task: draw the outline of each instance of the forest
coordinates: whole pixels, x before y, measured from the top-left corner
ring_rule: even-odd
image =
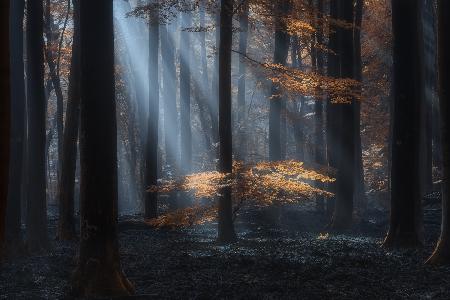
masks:
[[[450,0],[0,0],[0,265],[0,299],[450,299],[450,81]]]

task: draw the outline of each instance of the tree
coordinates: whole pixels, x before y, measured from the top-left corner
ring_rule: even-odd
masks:
[[[77,152],[77,146],[79,122],[80,115],[79,114],[81,97],[80,92],[80,45],[79,0],[73,0],[74,8],[74,13],[73,17],[74,27],[71,64],[70,70],[69,81],[68,99],[67,106],[64,130],[63,144],[63,148],[61,160],[61,176],[59,181],[58,196],[59,203],[58,238],[64,240],[71,240],[75,238],[74,200],[75,179]]]
[[[242,10],[239,15],[240,30],[239,37],[239,51],[240,55],[239,66],[238,93],[237,101],[238,109],[237,117],[238,129],[238,143],[237,158],[240,160],[245,160],[246,146],[247,145],[245,135],[246,130],[245,121],[246,92],[246,68],[245,57],[242,55],[246,55],[247,51],[248,42],[249,16],[249,4],[246,0],[242,7]]]
[[[367,205],[367,200],[365,194],[364,172],[362,154],[361,129],[361,105],[360,101],[355,101],[354,108],[354,119],[355,123],[354,128],[355,154],[355,165],[354,200],[356,208],[358,209],[360,213],[364,213]],[[362,94],[362,67],[361,44],[361,32],[363,12],[364,4],[363,0],[356,0],[354,20],[354,56],[355,60],[354,65],[354,79],[361,83],[361,87],[358,93]]]
[[[232,27],[233,13],[233,0],[221,0],[220,19],[219,68],[219,155],[219,172],[227,174],[231,174],[233,161],[232,152],[232,132],[231,115],[232,111],[231,78],[231,61],[232,39],[233,31]],[[237,238],[234,230],[232,214],[232,207],[231,186],[225,186],[221,191],[219,198],[218,214],[219,218],[218,227],[218,243],[228,243],[232,242]]]
[[[340,116],[340,122],[337,124],[340,128],[337,138],[338,148],[338,156],[336,180],[337,181],[336,200],[334,212],[330,226],[330,230],[344,230],[351,226],[353,209],[354,175],[355,153],[354,128],[355,124],[354,119],[354,99],[347,99],[345,103],[340,103],[338,109]],[[353,32],[352,27],[340,27],[340,32],[338,53],[340,56],[340,78],[352,79],[354,76],[354,55]],[[339,10],[340,20],[348,24],[353,24],[354,11],[353,8],[353,0],[339,0]]]
[[[28,156],[28,175],[29,177],[28,188],[29,193],[27,207],[27,233],[26,240],[28,249],[32,252],[39,252],[47,248],[49,244],[47,229],[46,183],[46,109],[46,101],[44,87],[43,20],[43,1],[37,0],[31,0],[27,2],[27,22],[26,26],[27,46],[27,92],[29,133]]]
[[[441,234],[436,247],[432,255],[427,261],[432,264],[450,264],[450,179],[450,129],[449,125],[450,115],[450,96],[449,92],[450,82],[450,38],[447,33],[450,29],[450,2],[443,0],[438,0],[438,50],[439,88],[441,120],[441,131],[442,147],[443,169],[442,198],[442,217]]]
[[[155,13],[155,14],[151,16],[149,27],[149,99],[148,132],[146,143],[146,184],[149,186],[153,186],[157,185],[158,173],[158,134],[159,100],[159,63],[159,15]],[[147,192],[145,199],[145,218],[149,219],[157,217],[157,192]]]
[[[23,163],[25,128],[25,107],[26,103],[25,96],[25,92],[23,42],[23,25],[25,2],[24,0],[14,0],[10,2],[10,33],[11,76],[11,99],[15,99],[11,103],[11,143],[8,203],[6,217],[6,234],[7,246],[10,253],[17,253],[22,246],[23,241],[21,231],[21,199],[22,193]]]
[[[180,163],[183,174],[187,174],[191,171],[192,163],[192,143],[191,120],[191,74],[190,70],[191,52],[191,41],[189,33],[181,30],[180,35],[180,43],[181,47],[180,52],[180,116],[181,156]],[[187,11],[182,13],[181,21],[182,25],[182,29],[188,28],[192,26],[192,18],[191,11]]]
[[[128,295],[134,290],[121,270],[117,230],[118,205],[117,176],[117,131],[115,98],[113,4],[113,0],[98,0],[96,1],[80,1],[81,76],[81,97],[80,112],[81,118],[80,151],[81,176],[80,197],[80,212],[81,234],[78,264],[75,273],[73,285],[74,292],[81,297],[106,297]]]
[[[423,185],[420,173],[422,163],[421,138],[421,128],[422,124],[421,112],[423,108],[422,85],[422,34],[420,18],[420,0],[392,0],[392,18],[394,42],[394,109],[392,135],[391,195],[391,206],[390,227],[383,246],[390,247],[414,247],[420,245],[422,240],[421,204]]]
[[[269,120],[269,161],[278,161],[282,159],[281,138],[281,130],[280,126],[281,124],[282,102],[283,101],[280,88],[278,84],[274,82],[272,85],[272,93],[270,101]],[[276,64],[285,65],[288,54],[290,37],[287,32],[286,23],[283,19],[284,16],[289,13],[290,7],[289,1],[276,1],[275,32],[275,46],[273,62]]]
[[[315,160],[318,165],[324,165],[326,161],[325,155],[324,134],[323,105],[323,100],[316,100],[315,105],[315,115],[316,119],[315,128]],[[317,72],[321,75],[325,75],[325,68],[324,53],[321,51],[317,51],[316,57],[317,59]],[[316,37],[318,46],[324,44],[324,38],[323,25],[318,23]],[[317,19],[323,18],[324,10],[324,0],[317,0]],[[316,200],[318,212],[324,211],[324,199],[323,195],[318,195]],[[319,183],[319,188],[322,188],[321,183]]]
[[[10,140],[10,108],[11,84],[10,61],[10,50],[9,46],[10,42],[9,5],[10,5],[9,1],[0,1],[0,39],[3,45],[0,49],[0,91],[1,95],[0,100],[0,168],[0,260],[3,255],[3,253],[5,226],[5,215],[7,203],[8,191],[8,184]]]

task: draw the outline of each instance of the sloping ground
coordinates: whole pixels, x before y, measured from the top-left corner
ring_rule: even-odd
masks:
[[[247,210],[238,218],[237,227],[240,242],[226,247],[215,245],[215,225],[211,224],[189,229],[172,231],[156,231],[148,228],[128,217],[122,218],[120,238],[123,268],[128,277],[135,285],[137,294],[133,299],[161,298],[207,299],[217,298],[266,299],[450,299],[450,268],[436,268],[423,265],[423,261],[430,253],[439,231],[439,211],[430,209],[425,213],[426,231],[426,245],[422,250],[389,252],[379,247],[387,226],[387,214],[374,211],[365,222],[360,222],[356,229],[344,235],[319,235],[325,223],[324,219],[306,206],[269,210]],[[43,256],[16,259],[0,267],[0,299],[40,299],[66,298],[70,276],[75,264],[76,244],[55,242],[51,253]]]

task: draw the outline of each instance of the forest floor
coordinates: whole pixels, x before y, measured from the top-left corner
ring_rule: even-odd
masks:
[[[250,209],[242,212],[236,223],[239,241],[231,246],[220,246],[215,243],[216,224],[199,225],[193,228],[176,230],[156,230],[147,228],[134,217],[122,217],[119,225],[122,263],[126,275],[135,284],[136,294],[133,299],[163,298],[182,299],[400,299],[450,299],[450,268],[424,266],[424,261],[431,252],[439,232],[439,209],[429,208],[425,210],[426,245],[420,250],[390,251],[381,248],[380,244],[388,226],[387,212],[372,209],[365,220],[357,222],[353,230],[341,235],[320,235],[326,220],[309,205],[287,206],[281,209]],[[52,241],[52,251],[46,255],[18,258],[0,267],[0,299],[67,299],[71,274],[75,266],[76,243]],[[54,236],[56,223],[54,219],[50,223],[50,233]]]

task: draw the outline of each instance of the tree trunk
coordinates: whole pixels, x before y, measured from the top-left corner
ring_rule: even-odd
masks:
[[[423,159],[421,145],[421,128],[422,124],[421,112],[423,108],[422,71],[422,34],[420,18],[420,0],[392,0],[393,33],[394,37],[394,103],[392,157],[391,182],[391,208],[390,227],[384,243],[385,247],[416,247],[422,243],[421,201],[423,188],[423,182],[420,172]]]
[[[237,102],[238,110],[237,117],[238,135],[238,139],[236,155],[238,160],[245,161],[246,149],[246,120],[245,116],[246,96],[246,64],[244,55],[246,55],[247,51],[248,42],[249,16],[249,5],[247,1],[243,5],[242,10],[239,16],[240,29],[239,38],[239,50],[240,54],[239,61],[239,68],[238,91]]]
[[[158,173],[158,131],[159,109],[159,27],[159,16],[154,14],[149,26],[149,105],[148,128],[147,130],[148,134],[146,144],[146,186],[153,186],[157,185]],[[158,213],[157,204],[157,192],[147,192],[145,198],[145,218],[148,219],[156,218]]]
[[[2,47],[0,47],[0,92],[1,94],[0,101],[0,164],[1,168],[0,173],[0,260],[3,256],[3,250],[5,239],[5,216],[8,196],[9,170],[10,135],[10,121],[11,83],[10,60],[10,25],[9,21],[10,13],[10,5],[9,1],[0,1],[0,18],[1,22],[0,27],[0,40],[2,40]]]
[[[6,217],[6,237],[8,252],[12,254],[17,254],[23,246],[21,227],[21,208],[23,168],[25,128],[25,94],[23,42],[23,25],[25,1],[23,0],[10,1],[10,15],[11,13],[10,25],[11,49],[10,47],[11,63],[11,99],[15,99],[11,103],[11,112],[12,116],[11,121],[11,157],[9,175],[9,186],[8,201]]]
[[[81,170],[80,207],[81,236],[78,263],[74,276],[73,291],[78,297],[101,297],[124,296],[129,295],[134,290],[121,270],[117,230],[118,207],[117,178],[117,131],[116,118],[114,65],[113,0],[98,0],[96,1],[80,1],[81,77],[81,101],[80,110],[81,120],[80,153]]]
[[[339,156],[339,150],[337,140],[340,133],[340,129],[339,122],[340,118],[339,113],[339,104],[333,103],[331,97],[327,100],[326,111],[326,132],[327,154],[328,165],[331,169],[336,170],[338,166],[337,167]],[[340,57],[338,54],[339,33],[340,31],[336,25],[330,24],[329,33],[328,48],[332,51],[328,55],[328,76],[335,78],[339,77],[340,63]],[[330,17],[336,20],[339,16],[339,1],[330,1]],[[334,210],[335,204],[335,197],[334,197],[327,200],[327,215],[331,216]],[[337,182],[334,182],[329,184],[329,190],[334,193],[336,193]]]
[[[46,181],[46,118],[46,106],[44,86],[43,23],[43,2],[39,0],[29,0],[27,3],[27,73],[28,82],[27,87],[28,103],[29,137],[28,160],[29,194],[27,206],[27,243],[28,249],[32,252],[39,252],[48,248],[49,244],[47,229]]]
[[[442,217],[441,234],[439,240],[432,256],[428,259],[428,263],[435,264],[450,264],[450,179],[450,104],[450,96],[449,92],[450,84],[450,37],[448,33],[450,29],[450,2],[445,0],[438,0],[438,57],[439,79],[440,113],[441,111],[441,131],[442,147],[443,169],[442,198]]]
[[[320,99],[316,99],[315,106],[315,133],[314,131],[315,139],[315,160],[318,165],[325,165],[325,157],[324,136],[323,105],[323,101]],[[321,75],[325,75],[325,67],[324,54],[322,50],[318,50],[316,55],[317,63],[317,73]],[[318,212],[324,212],[325,208],[325,201],[323,195],[317,195],[316,198],[316,204]],[[317,32],[316,36],[318,45],[322,45],[324,41],[323,26],[322,24],[317,24]],[[318,0],[317,4],[318,18],[322,18],[324,13],[324,4],[323,0]],[[318,182],[318,188],[323,188],[323,184]]]
[[[360,215],[364,215],[367,208],[367,198],[365,194],[364,167],[363,169],[362,150],[360,125],[360,119],[361,105],[360,101],[355,101],[355,120],[354,130],[355,140],[355,183],[354,200],[356,208]],[[354,78],[361,84],[361,88],[358,92],[362,95],[362,67],[361,44],[361,31],[363,12],[364,4],[363,0],[356,0],[354,26],[354,32],[355,70]]]
[[[275,81],[272,85],[269,114],[269,161],[278,161],[282,159],[281,146],[281,123],[282,103],[283,100],[279,86]],[[286,24],[282,17],[289,13],[290,7],[289,1],[283,1],[281,2],[277,2],[276,7],[277,16],[275,22],[275,46],[273,62],[276,64],[286,65],[286,60],[288,55],[289,45],[289,34],[287,33]]]
[[[349,103],[345,103],[339,104],[339,111],[341,118],[339,125],[340,129],[340,133],[337,140],[339,151],[336,179],[337,183],[336,198],[335,207],[330,229],[334,231],[341,231],[349,228],[352,222],[353,206],[354,178],[355,153],[354,126],[354,109],[355,101],[349,98]],[[339,40],[339,54],[341,59],[340,78],[354,78],[354,65],[353,30],[348,28],[341,28],[341,36]],[[349,24],[353,24],[354,11],[353,10],[353,0],[339,0],[340,10],[340,20]]]
[[[59,202],[59,214],[58,231],[57,235],[60,240],[71,240],[75,238],[76,234],[75,228],[74,207],[75,176],[76,170],[77,147],[79,123],[80,97],[80,45],[79,10],[79,0],[73,0],[74,6],[74,13],[73,17],[74,23],[74,28],[72,50],[72,55],[69,80],[68,98],[64,130],[62,159],[61,164],[61,176],[59,182],[58,196]]]
[[[191,41],[189,32],[181,31],[180,34],[180,106],[180,128],[181,138],[180,142],[181,146],[180,160],[181,168],[183,175],[190,173],[192,166],[192,143],[191,120],[191,74],[190,70],[191,52]],[[192,27],[192,16],[190,11],[182,13],[182,29]]]
[[[220,146],[219,169],[221,173],[231,174],[233,161],[232,152],[232,131],[231,116],[232,112],[231,77],[231,60],[232,40],[233,30],[232,32],[233,0],[221,0],[220,27],[219,67],[219,136]],[[219,199],[218,216],[219,220],[218,229],[218,242],[223,244],[232,242],[236,239],[236,235],[234,229],[232,214],[232,203],[231,186],[222,187]]]

